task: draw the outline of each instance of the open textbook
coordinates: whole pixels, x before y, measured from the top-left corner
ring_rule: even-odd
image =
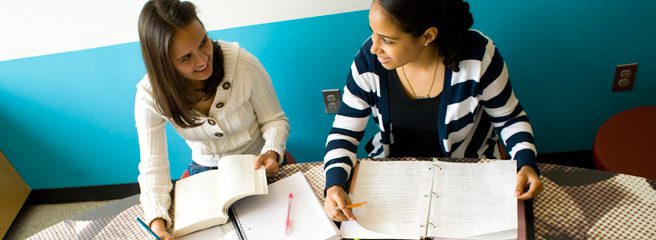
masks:
[[[353,172],[349,194],[352,202],[369,202],[362,207],[354,208],[353,212],[357,220],[342,222],[341,233],[343,238],[414,239],[427,237],[434,238],[478,239],[510,239],[517,238],[518,217],[517,211],[518,203],[514,193],[516,181],[516,161],[505,160],[477,163],[458,163],[438,161],[382,161],[362,160]]]
[[[264,195],[268,193],[267,182],[264,166],[255,171],[254,167],[255,155],[232,155],[224,157],[219,161],[217,170],[210,170],[196,174],[176,182],[175,186],[174,227],[174,236],[179,237],[200,230],[228,222],[228,208],[236,201],[247,196],[256,195]]]

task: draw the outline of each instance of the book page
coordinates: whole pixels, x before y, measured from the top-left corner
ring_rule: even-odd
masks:
[[[432,162],[412,161],[377,161],[363,160],[360,164],[354,187],[350,193],[352,203],[367,202],[364,206],[352,209],[358,223],[349,220],[341,224],[342,237],[347,238],[353,237],[364,238],[379,238],[384,236],[386,238],[415,239],[425,234],[425,227],[430,197],[430,189],[433,176]]]
[[[463,163],[437,162],[439,168],[435,175],[434,190],[436,194],[430,213],[430,221],[435,225],[429,228],[429,235],[433,237],[454,238],[477,238],[483,235],[504,232],[508,234],[507,238],[516,238],[517,220],[517,200],[514,194],[516,182],[516,161],[508,160],[499,160],[494,162],[476,163]]]
[[[224,223],[228,220],[228,216],[223,212],[221,208],[215,207],[221,205],[218,193],[219,189],[216,184],[218,180],[218,171],[214,170],[209,170],[181,180],[177,181],[175,185],[175,223],[174,228],[175,236],[181,236],[197,230],[204,229],[219,224]]]
[[[255,155],[232,155],[221,158],[218,164],[218,182],[221,187],[217,190],[221,201],[225,203],[222,207],[226,213],[229,206],[236,201],[246,196],[253,195],[264,194],[268,193],[265,170],[263,167],[255,171],[254,167]]]

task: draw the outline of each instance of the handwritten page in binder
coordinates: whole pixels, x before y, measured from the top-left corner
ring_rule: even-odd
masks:
[[[357,224],[374,232],[383,232],[396,237],[407,235],[418,236],[426,234],[423,227],[426,223],[430,197],[425,196],[431,189],[431,182],[433,178],[432,162],[414,162],[410,165],[406,162],[391,162],[384,164],[372,161],[362,161],[358,171],[358,175],[350,193],[352,202],[369,202],[362,207],[354,208],[353,211],[357,218]],[[345,222],[346,226],[354,222]]]
[[[446,238],[477,238],[482,235],[509,231],[513,235],[507,238],[516,238],[517,218],[517,200],[514,195],[516,174],[516,161],[495,161],[486,163],[473,163],[469,164],[445,162],[437,162],[439,167],[435,176],[433,192],[437,195],[431,205],[430,220],[435,226],[428,228],[430,236],[434,236]]]
[[[483,163],[454,163],[435,161],[431,162],[419,161],[373,161],[365,160],[360,162],[352,183],[350,195],[352,202],[367,201],[367,205],[352,210],[358,220],[343,222],[341,227],[342,237],[414,239],[421,237],[474,238],[496,234],[501,238],[516,238],[517,220],[517,201],[514,195],[516,161],[495,161]]]

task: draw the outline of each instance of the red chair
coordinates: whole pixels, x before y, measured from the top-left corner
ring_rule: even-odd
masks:
[[[284,159],[282,165],[289,164],[295,164],[296,162],[293,156],[287,151],[284,155]],[[180,178],[181,179],[183,179],[189,176],[190,175],[187,169],[186,168]]]
[[[656,173],[656,106],[647,106],[630,109],[617,114],[605,121],[596,134],[593,147],[593,156],[595,165],[597,169],[655,179]]]
[[[506,160],[510,159],[509,156],[509,155],[506,150],[504,144],[503,146],[502,140],[499,140],[498,142],[498,146],[500,155],[499,159],[503,159]]]

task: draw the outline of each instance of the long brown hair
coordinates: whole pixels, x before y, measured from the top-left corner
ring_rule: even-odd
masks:
[[[198,97],[198,92],[187,84],[185,78],[175,69],[170,54],[173,38],[177,31],[192,23],[196,20],[200,22],[194,5],[188,1],[182,2],[175,0],[150,0],[144,6],[140,14],[138,22],[138,30],[142,55],[153,90],[154,99],[158,111],[179,126],[185,128],[199,126],[202,122],[197,121],[200,116],[192,111],[195,104],[204,99]],[[212,96],[216,93],[216,89],[224,77],[223,56],[219,43],[213,43],[213,72],[202,90],[204,96]]]

